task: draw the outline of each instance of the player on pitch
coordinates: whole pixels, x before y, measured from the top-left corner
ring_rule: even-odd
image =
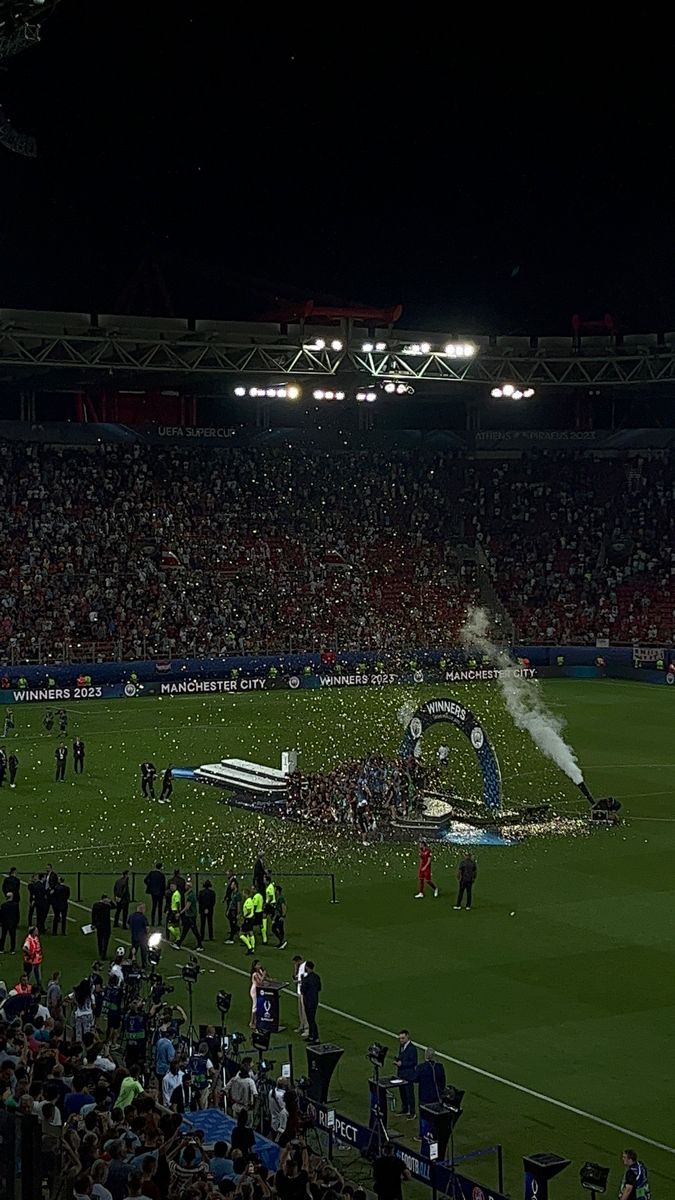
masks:
[[[424,898],[424,889],[427,883],[433,892],[434,898],[438,896],[439,892],[438,888],[433,882],[431,875],[431,863],[432,855],[430,847],[426,842],[422,842],[420,848],[420,854],[418,872],[418,879],[419,889],[414,898]]]

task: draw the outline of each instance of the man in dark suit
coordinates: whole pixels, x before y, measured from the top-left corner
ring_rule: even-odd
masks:
[[[418,1060],[417,1049],[411,1041],[408,1029],[402,1029],[399,1034],[399,1053],[395,1061],[398,1077],[405,1081],[401,1088],[402,1114],[412,1119],[415,1117],[415,1100],[414,1081],[416,1077]]]
[[[18,900],[11,893],[0,906],[0,952],[4,952],[6,939],[8,940],[10,953],[14,953],[16,949],[16,932],[19,922],[20,913]]]
[[[56,935],[59,931],[65,935],[69,898],[70,900],[70,888],[65,882],[64,877],[61,876],[51,895],[51,900],[53,912],[53,919],[52,934]]]
[[[319,1002],[319,996],[322,986],[320,976],[316,973],[313,961],[307,960],[305,965],[306,969],[301,983],[302,997],[308,1024],[308,1033],[302,1035],[311,1045],[320,1041],[316,1018]]]
[[[472,889],[477,876],[477,865],[471,853],[468,850],[460,862],[457,872],[458,884],[458,894],[456,903],[454,907],[457,910],[461,909],[463,897],[466,896],[466,909],[470,910],[472,906]]]
[[[152,900],[150,924],[159,926],[162,922],[162,912],[165,892],[167,886],[166,877],[163,871],[161,862],[157,862],[155,868],[148,872],[144,880],[146,892]]]
[[[85,745],[82,739],[79,736],[74,739],[72,748],[73,750],[73,761],[75,774],[79,773],[83,773],[84,768],[85,750]]]
[[[107,958],[108,946],[111,935],[111,911],[115,903],[104,893],[98,901],[93,904],[91,916],[91,923],[96,931],[99,955],[103,959]]]
[[[65,774],[68,752],[66,745],[62,743],[55,749],[56,773],[55,777],[56,781],[63,781],[65,778]]]
[[[214,941],[213,926],[213,916],[216,900],[216,895],[210,880],[211,879],[207,879],[198,894],[198,907],[200,919],[200,933],[203,941],[208,931],[208,940]]]

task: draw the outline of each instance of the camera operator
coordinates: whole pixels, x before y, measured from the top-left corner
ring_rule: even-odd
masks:
[[[215,1073],[214,1065],[209,1056],[208,1044],[204,1041],[200,1041],[197,1052],[191,1055],[188,1061],[187,1070],[191,1074],[196,1108],[202,1109],[207,1108]]]
[[[240,1111],[252,1112],[258,1096],[258,1089],[248,1069],[243,1063],[237,1074],[232,1077],[226,1087],[226,1095],[232,1116],[237,1117]]]
[[[155,1046],[154,1057],[154,1070],[160,1086],[163,1089],[163,1079],[170,1070],[176,1059],[176,1050],[169,1035],[170,1027],[168,1023],[160,1025],[160,1035]]]
[[[148,1016],[144,1009],[141,998],[136,998],[131,1003],[123,1018],[122,1026],[125,1043],[125,1060],[127,1068],[144,1064],[146,1055],[148,1026]]]
[[[122,966],[125,951],[119,948],[111,965],[108,980],[103,990],[103,997],[101,1011],[102,1016],[107,1020],[107,1039],[113,1043],[116,1039],[121,1023],[124,992],[124,972]]]

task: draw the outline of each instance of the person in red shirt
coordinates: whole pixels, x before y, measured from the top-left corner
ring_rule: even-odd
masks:
[[[26,976],[29,980],[32,972],[37,988],[41,990],[41,965],[43,957],[41,945],[37,926],[31,926],[29,930],[23,945],[23,963]]]
[[[421,842],[418,874],[418,881],[419,889],[415,898],[424,898],[424,893],[425,885],[431,886],[433,893],[435,899],[439,893],[438,887],[433,883],[431,872],[431,863],[432,855],[430,847],[426,842]]]

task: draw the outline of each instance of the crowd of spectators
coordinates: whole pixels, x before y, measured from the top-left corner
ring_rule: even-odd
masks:
[[[95,448],[0,443],[0,529],[4,550],[0,573],[0,653],[7,662],[88,658],[211,655],[324,649],[394,651],[453,644],[469,603],[478,598],[474,545],[482,548],[496,591],[512,618],[518,639],[535,641],[672,640],[675,602],[673,459],[668,453],[621,457],[539,453],[509,459],[473,458],[445,452],[310,453],[303,450],[124,447],[103,442]]]
[[[292,775],[286,809],[288,815],[314,825],[339,825],[364,837],[399,819],[407,817],[414,810],[418,797],[427,782],[428,769],[412,755],[390,761],[378,754],[372,753],[364,757],[340,764],[331,770],[306,774],[297,771]]]
[[[13,1139],[7,1135],[10,1122],[25,1119],[17,1146],[31,1146],[37,1193],[72,1200],[206,1200],[230,1195],[238,1200],[292,1200],[299,1195],[311,1200],[366,1197],[321,1156],[319,1144],[311,1152],[304,1137],[309,1121],[304,1093],[283,1076],[274,1081],[246,1053],[241,1036],[227,1050],[215,1025],[203,1027],[199,1040],[191,1040],[186,1012],[166,999],[173,990],[158,972],[143,973],[132,949],[117,948],[111,961],[97,960],[87,975],[65,984],[66,971],[52,970],[48,979],[41,974],[42,956],[37,930],[30,928],[23,946],[23,969],[8,957],[5,961],[6,982],[0,980],[0,1190],[5,1194],[8,1172],[14,1172]],[[234,1123],[220,1122],[218,1139],[207,1139],[197,1116],[204,1108],[225,1110]],[[19,882],[13,868],[3,880],[20,906]],[[250,970],[253,983],[258,969],[265,975],[257,959]],[[265,868],[261,855],[254,866],[254,876]],[[225,1052],[238,1055],[235,1065],[224,1061]],[[260,1142],[254,1130],[263,1128],[266,1140]],[[308,979],[312,962],[302,963]],[[31,940],[39,951],[31,958]],[[21,1170],[29,1170],[24,1156]]]

